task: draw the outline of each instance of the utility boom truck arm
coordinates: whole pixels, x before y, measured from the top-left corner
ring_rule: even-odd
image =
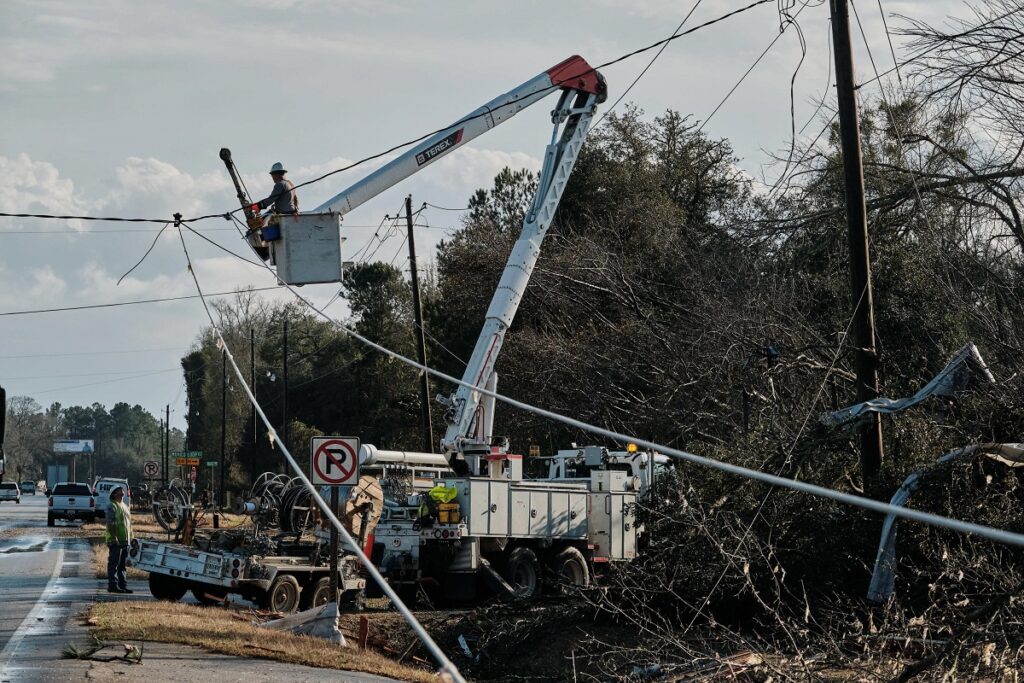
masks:
[[[440,445],[453,469],[479,474],[482,459],[491,454],[490,427],[493,418],[493,400],[482,402],[489,410],[481,410],[481,390],[496,387],[495,365],[506,333],[514,318],[539,255],[542,242],[550,225],[587,133],[597,105],[605,101],[607,90],[604,78],[581,57],[573,56],[508,92],[494,99],[401,155],[319,206],[315,211],[345,214],[459,147],[506,121],[551,93],[559,90],[559,99],[551,114],[554,129],[545,153],[537,191],[525,217],[521,233],[513,248],[487,312],[484,325],[462,379],[473,388],[462,385],[448,398],[437,397],[447,408],[445,416],[448,426]]]
[[[606,89],[603,77],[580,56],[572,56],[514,89],[494,99],[460,119],[447,128],[422,141],[382,167],[333,197],[318,207],[315,212],[333,212],[344,215],[406,178],[416,173],[448,153],[503,123],[556,90],[592,94],[602,103],[606,97]]]
[[[479,466],[491,452],[491,424],[493,420],[493,399],[482,399],[481,391],[496,388],[495,364],[506,333],[516,313],[537,260],[544,239],[584,141],[597,106],[606,100],[607,90],[603,76],[579,56],[572,56],[514,89],[494,99],[413,147],[316,208],[312,215],[344,215],[447,154],[501,124],[554,91],[560,92],[558,101],[550,116],[555,129],[546,148],[536,194],[524,219],[522,231],[513,248],[487,312],[485,322],[462,380],[472,386],[460,386],[449,398],[437,397],[447,408],[445,416],[449,426],[440,443],[450,466],[458,473],[483,474]],[[253,234],[260,234],[252,221],[260,219],[254,214],[233,164],[230,151],[224,148],[220,153],[230,173]],[[290,222],[286,228],[283,243],[304,239]],[[264,260],[269,252],[261,238],[256,238],[254,248]],[[291,283],[278,260],[278,276]],[[338,281],[328,277],[305,282]],[[311,245],[318,258],[320,246]]]

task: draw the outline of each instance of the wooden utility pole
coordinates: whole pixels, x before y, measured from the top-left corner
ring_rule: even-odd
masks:
[[[218,490],[215,501],[218,506],[222,506],[224,502],[224,481],[225,477],[224,473],[226,465],[226,410],[227,368],[227,353],[225,347],[222,351],[222,403],[221,436],[220,471],[220,478]]]
[[[425,334],[423,327],[413,225],[411,194],[406,199],[408,241],[415,327],[415,336],[417,348],[417,358],[420,365],[426,366]],[[432,430],[432,423],[429,381],[429,374],[422,370],[421,375],[421,407],[423,427],[424,447],[424,452],[434,453],[434,442]]]
[[[250,327],[250,390],[255,398],[256,394],[255,373],[255,343],[254,328]],[[251,412],[251,416],[253,424],[253,442],[254,446],[258,445],[258,434],[256,404],[253,401]]]
[[[164,425],[164,432],[165,449],[168,467],[169,469],[170,449],[169,451],[170,446],[169,437],[170,433],[169,420],[169,404],[167,404],[166,409]]]
[[[288,448],[288,413],[288,320],[286,316],[284,321],[283,336],[283,393],[282,402],[283,422],[281,430],[284,447]],[[287,473],[287,464],[282,460],[283,471]]]
[[[830,0],[836,72],[836,81],[845,183],[850,261],[851,293],[855,308],[852,327],[856,346],[855,361],[858,403],[875,398],[879,395],[878,358],[876,343],[868,232],[856,92],[850,31],[848,0]],[[870,421],[861,428],[861,466],[866,491],[870,489],[879,477],[883,455],[881,424],[877,413],[870,413]]]
[[[161,474],[161,485],[166,487],[167,481],[167,461],[166,452],[164,446],[164,440],[163,435],[164,431],[162,418],[159,419],[160,441],[160,452]]]

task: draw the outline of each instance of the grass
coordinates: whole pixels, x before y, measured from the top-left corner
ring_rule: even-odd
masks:
[[[373,652],[332,646],[319,639],[285,633],[256,626],[242,613],[229,609],[150,601],[120,601],[93,604],[90,622],[95,624],[92,634],[101,640],[120,641],[136,640],[194,645],[216,653],[252,658],[260,658],[321,668],[365,672],[417,683],[435,683],[441,679],[430,672],[403,665]]]

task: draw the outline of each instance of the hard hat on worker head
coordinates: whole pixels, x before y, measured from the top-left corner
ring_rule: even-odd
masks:
[[[273,164],[270,170],[270,174],[277,173],[288,173],[281,162],[277,162]]]
[[[120,492],[123,496],[124,494],[124,488],[121,486],[114,486],[116,487],[112,488],[109,495],[112,497],[117,493]]]

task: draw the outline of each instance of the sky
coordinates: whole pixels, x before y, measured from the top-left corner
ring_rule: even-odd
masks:
[[[442,127],[576,53],[597,65],[671,35],[695,0],[549,0],[424,2],[371,0],[175,0],[1,0],[0,36],[6,52],[0,66],[0,212],[160,218],[220,213],[238,207],[233,188],[217,153],[228,146],[252,194],[262,197],[270,192],[269,167],[280,160],[297,184]],[[171,403],[173,425],[184,429],[185,401],[179,362],[207,320],[198,300],[54,313],[8,315],[19,311],[193,295],[195,291],[177,237],[170,229],[157,240],[149,257],[118,285],[116,281],[138,261],[157,235],[157,224],[0,218],[0,381],[10,396],[29,395],[42,404],[138,403],[155,414]],[[778,173],[770,155],[787,147],[790,134],[790,80],[802,57],[799,33],[791,27],[712,119],[707,117],[780,30],[780,7],[794,6],[807,52],[795,80],[793,103],[798,130],[809,120],[831,77],[827,1],[778,0],[673,41],[625,98],[653,117],[671,108],[706,124],[704,133],[732,141],[742,170],[768,182]],[[346,258],[363,253],[381,224],[373,258],[408,267],[402,233],[388,228],[405,199],[458,209],[505,166],[537,170],[551,131],[552,96],[345,216]],[[271,275],[191,236],[189,240],[197,277],[207,293],[274,285]],[[940,25],[950,16],[968,16],[970,8],[959,0],[883,0],[881,6],[892,29],[907,25],[900,15]],[[460,212],[428,208],[418,217],[417,249],[420,268],[430,268],[436,243],[460,225]],[[893,66],[878,0],[860,0],[859,8],[871,54],[880,72]],[[379,166],[385,158],[300,189],[300,206],[311,209]],[[611,97],[598,113],[606,111],[656,54],[651,51],[603,69]],[[230,223],[216,218],[195,225],[210,239],[250,257]],[[749,4],[749,0],[702,0],[684,30]],[[858,80],[872,77],[870,58],[854,23]],[[335,297],[337,286],[316,284],[302,291],[321,306]],[[893,35],[896,55],[904,58],[903,38]],[[343,299],[328,310],[340,317],[346,313]],[[810,124],[802,137],[812,138],[823,124]],[[287,301],[287,291],[267,296]]]

